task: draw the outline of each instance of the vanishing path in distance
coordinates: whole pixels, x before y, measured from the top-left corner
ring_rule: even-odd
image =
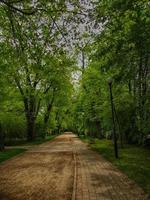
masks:
[[[97,153],[89,149],[86,143],[84,143],[72,133],[66,133],[60,136],[59,136],[52,141],[37,146],[30,149],[26,152],[4,162],[0,166],[0,200],[148,200],[142,189],[139,187],[125,175],[118,170],[109,162],[104,159]]]

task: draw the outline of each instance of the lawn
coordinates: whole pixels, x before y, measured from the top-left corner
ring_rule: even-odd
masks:
[[[146,149],[146,148],[133,145],[128,145],[121,149],[119,149],[119,159],[115,159],[114,155],[113,144],[112,146],[112,141],[108,140],[105,140],[93,139],[91,143],[90,142],[90,138],[84,137],[80,138],[85,142],[89,142],[91,148],[95,150],[100,153],[103,157],[107,159],[115,165],[132,179],[140,185],[145,191],[147,193],[150,195],[150,149]]]
[[[51,140],[55,138],[57,136],[55,135],[50,135],[52,136],[48,136],[44,139],[45,138],[39,138],[33,141],[29,142],[28,142],[24,140],[6,141],[6,145],[9,146],[13,146],[13,148],[11,149],[12,148],[8,149],[3,150],[5,151],[0,151],[0,162],[2,162],[25,151],[27,150],[25,148],[21,148],[21,146],[27,146],[38,145]],[[14,146],[19,146],[19,148],[15,147]]]
[[[26,149],[14,148],[16,149],[7,149],[3,151],[0,151],[0,163],[12,157],[18,155],[16,154],[24,153],[22,152],[26,151]]]
[[[5,145],[8,146],[22,146],[20,145],[25,146],[36,145],[41,144],[50,140],[54,139],[57,135],[49,135],[51,136],[47,136],[46,138],[38,138],[30,142],[29,142],[25,140],[15,140],[5,141]]]

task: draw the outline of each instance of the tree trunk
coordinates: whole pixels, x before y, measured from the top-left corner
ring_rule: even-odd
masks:
[[[0,137],[0,151],[3,151],[4,149],[4,142],[3,139],[2,141]]]
[[[30,116],[30,113],[27,117],[27,140],[30,141],[34,140],[35,138],[35,118],[32,116]]]
[[[4,133],[3,135],[1,124],[0,125],[0,151],[3,151],[4,149]]]
[[[139,109],[138,107],[139,115],[139,131],[140,133],[139,144],[142,144],[143,136],[143,113],[144,115],[143,110],[143,105],[142,101],[143,97],[142,91],[143,81],[143,60],[142,53],[140,57],[138,76],[138,105]]]
[[[46,112],[44,116],[44,121],[46,127],[50,116],[50,114],[52,107],[52,103],[50,103],[47,107],[47,108]]]
[[[100,139],[103,138],[102,130],[101,123],[101,122],[97,120],[96,122],[95,120],[95,137]]]
[[[44,117],[44,119],[45,131],[47,129],[47,125],[49,120],[51,111],[53,106],[55,95],[55,90],[56,90],[54,87],[53,91],[53,95],[51,101],[48,103]]]
[[[29,99],[25,98],[24,99],[24,103],[26,116],[27,128],[27,140],[30,141],[34,140],[36,135],[35,134],[35,124],[37,116],[39,111],[40,103],[41,99],[37,100],[32,95],[31,94]]]

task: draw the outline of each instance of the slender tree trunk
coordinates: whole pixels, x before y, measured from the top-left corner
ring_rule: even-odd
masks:
[[[48,104],[46,112],[44,116],[44,122],[47,127],[47,125],[50,115],[50,113],[52,109],[52,106],[53,102],[52,102]]]
[[[95,137],[101,139],[103,137],[102,132],[101,122],[97,120],[96,122],[95,120]]]
[[[1,125],[0,123],[0,151],[3,151],[4,149],[4,136]]]
[[[44,132],[44,138],[47,131],[48,123],[50,116],[50,115],[52,108],[52,104],[49,104],[47,107],[47,109],[44,116],[44,128],[43,126]]]
[[[44,117],[44,126],[45,124],[44,130],[46,131],[48,123],[50,116],[51,111],[52,109],[55,96],[55,88],[53,91],[53,95],[51,101],[48,103]]]
[[[129,80],[128,85],[129,90],[129,94],[132,94],[132,87],[131,80]]]
[[[84,74],[85,68],[85,57],[84,50],[81,51],[82,57],[82,76]]]
[[[140,135],[139,142],[141,145],[143,138],[143,107],[142,100],[143,98],[142,91],[143,75],[143,68],[142,70],[143,66],[143,58],[141,53],[139,65],[138,78],[138,104],[139,110],[138,108],[139,112],[139,129]]]

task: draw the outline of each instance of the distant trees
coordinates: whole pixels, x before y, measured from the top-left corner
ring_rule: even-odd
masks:
[[[116,123],[120,141],[135,142],[142,143],[144,138],[149,132],[150,128],[149,124],[150,116],[150,74],[149,70],[150,60],[150,11],[149,13],[150,5],[148,0],[133,0],[129,1],[123,0],[91,2],[81,2],[77,1],[71,2],[66,0],[49,2],[45,1],[6,1],[0,0],[0,12],[1,16],[0,23],[1,28],[0,35],[0,42],[1,46],[0,51],[0,100],[1,108],[0,119],[1,129],[6,137],[10,133],[18,136],[18,132],[29,140],[33,140],[40,130],[40,134],[44,137],[46,132],[54,131],[59,132],[64,129],[69,129],[95,137],[105,137],[112,138],[111,130],[112,124],[109,97],[109,90],[107,80],[110,76],[114,79],[113,88],[115,109]],[[77,76],[79,80],[79,85],[73,82],[73,79],[76,74],[75,58],[81,66],[77,69],[80,71]],[[24,132],[26,126],[27,132]],[[16,120],[17,128],[15,125]]]
[[[89,119],[86,127],[86,131],[92,133],[91,128],[92,124],[98,124],[98,135],[103,134],[105,137],[111,129],[110,113],[108,101],[108,94],[107,79],[110,75],[114,80],[114,84],[113,88],[115,105],[117,115],[116,120],[117,125],[120,126],[120,131],[124,139],[129,142],[135,142],[142,143],[145,136],[149,133],[150,127],[148,122],[150,119],[150,75],[149,71],[150,67],[150,15],[149,11],[150,7],[149,1],[145,0],[135,1],[137,0],[125,1],[115,0],[117,1],[100,1],[97,5],[96,13],[97,17],[97,23],[102,23],[103,25],[102,31],[98,34],[92,47],[94,48],[94,52],[91,58],[91,62],[85,72],[83,79],[83,91],[80,98],[83,102],[82,107],[84,111],[85,120]]]

